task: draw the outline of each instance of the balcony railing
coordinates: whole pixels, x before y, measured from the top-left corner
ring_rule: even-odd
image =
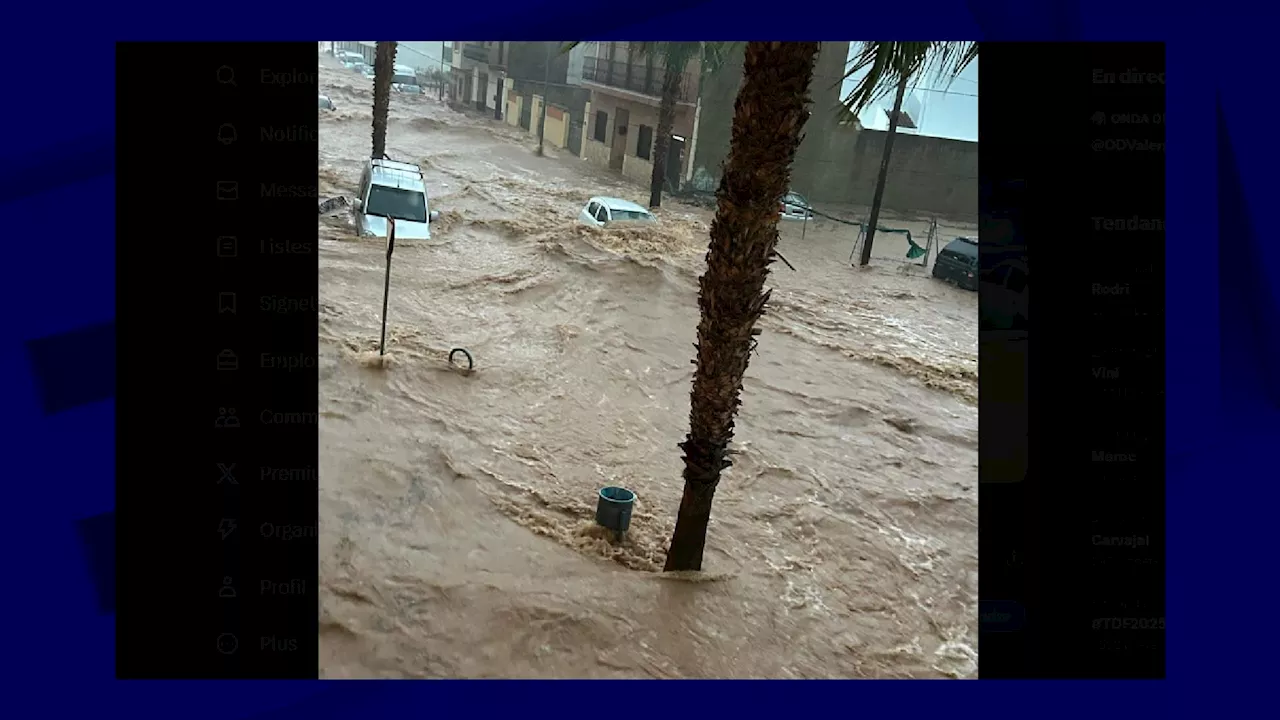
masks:
[[[462,46],[462,58],[482,63],[489,63],[490,49],[484,45],[479,43],[464,43]]]
[[[605,58],[585,57],[583,67],[583,80],[658,98],[661,98],[664,70],[641,63],[628,63],[620,61],[609,61]],[[691,103],[695,102],[697,93],[697,77],[692,73],[684,72],[682,76],[677,95],[677,102]]]

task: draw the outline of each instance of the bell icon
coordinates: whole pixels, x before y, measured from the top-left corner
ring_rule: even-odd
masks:
[[[225,123],[219,127],[217,135],[218,141],[225,145],[229,145],[237,140],[237,135],[235,126],[229,123]]]

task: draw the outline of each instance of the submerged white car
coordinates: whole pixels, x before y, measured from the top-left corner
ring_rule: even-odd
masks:
[[[808,200],[801,194],[792,191],[785,194],[779,204],[779,210],[780,218],[786,220],[810,220],[814,218]]]
[[[615,224],[626,223],[656,223],[658,219],[645,208],[635,203],[622,199],[610,197],[592,197],[579,214],[579,220],[584,223],[598,227],[604,227]]]
[[[395,219],[396,239],[417,240],[430,240],[430,222],[438,216],[438,212],[429,211],[427,194],[421,169],[415,165],[382,159],[366,161],[360,182],[359,195],[353,202],[359,234],[366,237],[387,237],[387,218]]]

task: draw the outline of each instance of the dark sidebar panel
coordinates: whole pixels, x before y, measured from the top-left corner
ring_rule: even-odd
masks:
[[[1163,678],[1165,673],[1165,310],[1165,49],[1160,43],[983,43],[980,72],[980,321],[979,660],[981,678]]]
[[[117,310],[120,354],[117,409],[117,676],[123,679],[317,678],[317,330],[317,60],[315,43],[122,43],[117,46]]]

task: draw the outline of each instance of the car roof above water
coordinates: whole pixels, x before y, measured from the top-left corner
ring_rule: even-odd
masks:
[[[649,214],[649,210],[633,202],[619,198],[609,197],[595,197],[590,200],[602,204],[611,210],[637,212]]]
[[[978,242],[976,238],[962,237],[956,237],[946,245],[943,249],[958,253],[966,256],[977,257],[978,253]]]
[[[410,190],[425,191],[425,185],[420,168],[415,165],[382,159],[371,161],[371,171],[370,182],[375,185],[393,187]]]

